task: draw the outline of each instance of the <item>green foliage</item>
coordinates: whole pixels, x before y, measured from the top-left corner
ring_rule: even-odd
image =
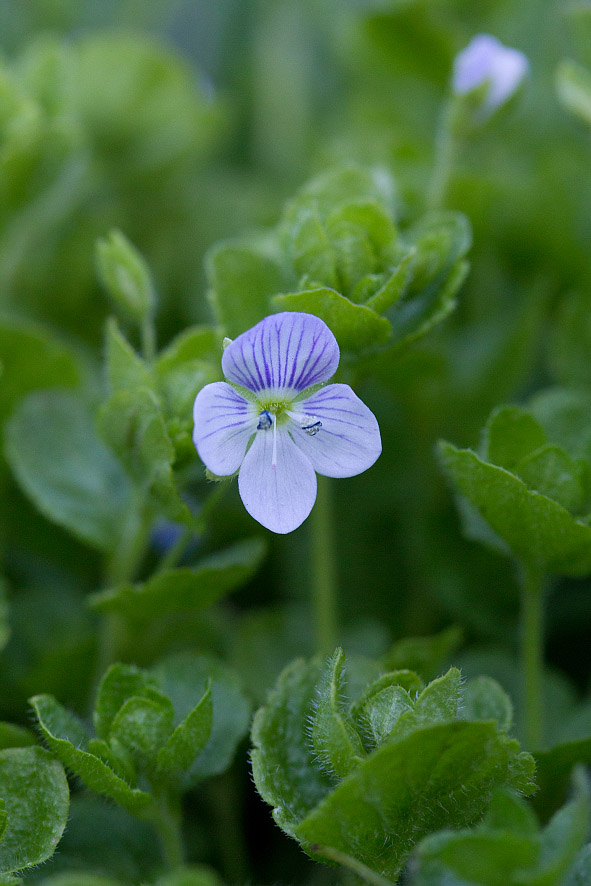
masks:
[[[115,612],[132,621],[140,622],[160,618],[168,613],[203,609],[211,605],[233,589],[242,585],[251,577],[261,564],[266,548],[260,539],[251,539],[234,545],[207,558],[197,566],[163,570],[150,578],[147,582],[137,585],[127,584],[93,595],[90,604],[99,612]]]
[[[96,259],[100,278],[114,304],[125,316],[134,320],[140,324],[153,314],[156,305],[154,290],[149,270],[142,256],[121,231],[112,230],[107,237],[98,241],[96,247]]]
[[[91,414],[80,398],[66,392],[40,391],[29,395],[23,399],[5,426],[5,454],[19,484],[43,514],[86,542],[102,550],[112,550],[117,540],[119,532],[118,525],[129,505],[129,487],[117,462],[96,436]]]
[[[544,828],[540,829],[535,817],[520,797],[506,790],[500,791],[495,795],[484,821],[471,830],[457,831],[446,830],[427,837],[418,847],[416,873],[412,881],[417,886],[442,886],[451,882],[468,883],[478,886],[520,886],[525,883],[537,886],[562,886],[569,869],[574,877],[577,868],[572,865],[589,833],[590,825],[589,801],[590,790],[587,776],[581,768],[575,772],[573,797]]]
[[[52,759],[46,751],[36,747],[10,748],[0,751],[0,785],[2,804],[0,819],[0,874],[10,874],[41,863],[53,854],[65,828],[69,803],[69,790],[65,774],[60,763]]]
[[[556,87],[559,100],[566,109],[581,119],[585,123],[591,126],[591,73],[581,65],[571,60],[565,60],[559,66],[556,72]]]
[[[215,871],[203,865],[199,866],[182,867],[160,877],[156,882],[155,886],[222,886],[222,882]]]
[[[501,784],[532,792],[533,759],[519,751],[519,744],[505,735],[510,715],[510,703],[496,683],[488,693],[479,684],[468,694],[465,712],[459,671],[453,669],[424,688],[421,679],[407,670],[382,676],[348,707],[343,699],[342,650],[324,667],[320,661],[298,662],[284,671],[267,702],[256,715],[251,734],[255,748],[252,756],[254,780],[263,798],[274,807],[274,819],[310,853],[331,858],[333,852],[344,854],[383,876],[394,878],[418,838],[450,821],[457,827],[475,822],[486,809],[495,788]]]

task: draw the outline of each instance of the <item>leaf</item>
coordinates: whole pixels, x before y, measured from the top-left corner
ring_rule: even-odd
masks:
[[[87,737],[80,723],[50,695],[40,695],[29,700],[38,719],[41,732],[50,749],[66,767],[81,779],[88,788],[104,795],[118,803],[133,815],[141,815],[152,802],[151,795],[133,788],[100,759],[83,749],[87,746]]]
[[[433,636],[421,637],[406,637],[396,642],[384,657],[384,664],[389,669],[407,669],[415,671],[427,680],[433,678],[447,658],[458,649],[462,641],[462,632],[460,628],[453,626]]]
[[[217,319],[229,337],[233,338],[255,325],[269,313],[269,298],[284,287],[284,278],[278,263],[254,247],[229,243],[221,243],[207,253],[205,261],[208,280],[210,286],[209,297]]]
[[[155,370],[158,377],[165,377],[167,373],[192,360],[210,360],[215,361],[221,358],[222,350],[220,336],[213,327],[206,325],[195,325],[187,328],[177,335],[159,354],[155,364]]]
[[[556,501],[572,514],[584,515],[589,509],[588,475],[589,467],[583,462],[576,462],[558,446],[547,444],[519,461],[514,470],[515,474],[523,480],[527,486]]]
[[[186,790],[205,779],[222,772],[230,765],[238,744],[248,730],[250,705],[243,693],[238,678],[232,671],[213,659],[187,652],[172,655],[158,663],[152,670],[162,689],[173,702],[175,713],[175,724],[181,723],[194,710],[197,700],[202,697],[211,681],[212,705],[213,709],[211,733],[207,742],[183,778],[183,789]]]
[[[297,277],[301,280],[312,281],[322,284],[333,289],[340,289],[340,283],[337,271],[337,256],[333,245],[324,226],[315,212],[311,211],[304,214],[298,219],[298,223],[292,228],[289,252],[289,257]]]
[[[129,389],[133,390],[142,387],[151,388],[153,385],[151,372],[143,359],[136,353],[122,333],[115,319],[111,317],[107,322],[106,333],[105,364],[109,387],[112,392]]]
[[[355,304],[344,296],[330,288],[319,288],[310,290],[274,296],[271,303],[275,309],[283,311],[300,311],[314,314],[324,321],[334,334],[340,347],[355,353],[382,345],[391,337],[391,326],[386,318],[380,316],[366,306]]]
[[[558,503],[528,488],[522,480],[503,468],[483,462],[472,450],[462,450],[442,441],[439,445],[439,455],[446,472],[458,490],[487,522],[491,529],[507,543],[516,557],[545,571],[574,576],[583,575],[591,571],[591,528],[573,517]]]
[[[528,408],[543,428],[549,440],[564,448],[574,458],[581,458],[591,462],[591,394],[586,391],[554,387],[543,390],[530,399]]]
[[[153,392],[146,388],[117,391],[105,402],[99,412],[98,421],[99,433],[121,460],[128,474],[139,488],[147,492],[155,504],[171,519],[190,524],[193,518],[188,508],[181,499],[176,485],[172,468],[175,456],[174,449],[168,435],[161,408]]]
[[[132,697],[127,699],[118,711],[111,725],[110,736],[111,741],[115,740],[128,750],[140,769],[152,773],[156,768],[158,755],[172,733],[174,714],[172,703],[164,695],[155,700],[142,697]]]
[[[365,752],[359,735],[343,708],[343,676],[344,654],[342,649],[337,649],[329,661],[316,688],[317,700],[311,723],[311,734],[313,746],[321,767],[339,779],[345,776],[358,765]]]
[[[39,388],[58,387],[74,387],[79,383],[81,374],[77,359],[73,351],[41,327],[22,320],[0,315],[0,365],[1,369],[0,400],[0,427],[20,398],[31,391]]]
[[[86,873],[77,871],[73,873],[64,873],[44,878],[42,882],[42,886],[125,886],[121,882],[98,874]]]
[[[34,745],[36,741],[35,737],[30,730],[12,723],[0,721],[0,749],[5,749],[15,747],[24,747]]]
[[[123,705],[129,698],[134,697],[144,698],[158,702],[164,698],[158,688],[157,683],[150,673],[133,665],[114,663],[105,673],[98,689],[93,717],[96,733],[99,738],[105,740],[109,738],[114,720]]]
[[[96,436],[91,417],[79,397],[63,392],[45,391],[31,394],[24,399],[6,425],[6,457],[21,487],[46,517],[64,527],[87,543],[102,550],[111,551],[119,540],[120,526],[129,503],[129,486],[116,461]]]
[[[577,856],[573,865],[564,883],[564,886],[586,886],[591,880],[591,845],[584,846]]]
[[[155,886],[223,886],[222,882],[216,871],[209,867],[204,865],[193,865],[178,868],[159,877],[155,883]]]
[[[352,707],[352,713],[360,728],[369,740],[370,749],[374,749],[386,741],[393,731],[400,716],[409,711],[413,711],[415,697],[424,687],[422,680],[411,671],[398,671],[385,674],[369,686]]]
[[[509,697],[495,680],[487,676],[479,676],[467,682],[463,689],[462,718],[468,720],[484,720],[493,719],[497,722],[498,728],[504,732],[508,732],[512,726],[513,718],[513,707]]]
[[[156,302],[154,288],[148,266],[140,253],[120,230],[113,229],[106,238],[96,240],[96,258],[99,277],[115,305],[126,316],[141,322],[154,311]]]
[[[189,769],[194,760],[206,745],[211,735],[213,716],[211,681],[207,687],[205,693],[197,704],[177,727],[162,748],[158,751],[157,766],[159,771],[170,776],[175,776]]]
[[[230,591],[246,583],[258,568],[266,552],[266,546],[263,541],[255,538],[234,545],[205,559],[197,566],[165,570],[152,576],[146,583],[134,585],[128,584],[92,595],[90,601],[93,608],[102,612],[117,612],[130,620],[139,621],[159,618],[169,613],[187,610],[200,610],[208,607]]]
[[[6,828],[0,840],[0,874],[8,874],[42,863],[53,854],[65,828],[69,804],[69,791],[66,777],[62,765],[39,747],[7,748],[0,752],[0,783],[6,821]]]
[[[591,73],[582,66],[571,60],[563,60],[556,70],[556,88],[559,100],[564,107],[582,120],[585,124],[591,125]]]
[[[516,465],[523,459],[542,447],[548,442],[543,429],[531,414],[525,410],[514,406],[501,406],[492,412],[486,424],[483,434],[483,457],[487,461],[505,468],[510,471],[514,471]]]
[[[540,751],[535,754],[539,790],[532,800],[539,815],[545,819],[555,812],[564,801],[568,791],[570,776],[574,766],[580,763],[591,767],[591,736],[580,740],[561,743],[545,751]]]

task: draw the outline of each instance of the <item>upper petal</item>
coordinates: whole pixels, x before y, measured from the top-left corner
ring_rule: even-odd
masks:
[[[332,477],[347,477],[359,474],[374,464],[382,450],[380,433],[377,421],[370,409],[361,401],[347,384],[333,384],[323,388],[297,404],[298,412],[322,422],[321,428],[312,436],[305,431],[293,420],[290,425],[290,432],[296,444],[306,455],[318,473]]]
[[[210,471],[219,476],[227,476],[236,472],[243,460],[249,439],[256,429],[256,408],[225,382],[216,382],[207,385],[197,394],[193,410],[194,422],[193,441],[200,457]]]
[[[284,312],[267,317],[252,328],[238,337],[225,349],[222,359],[222,369],[228,379],[255,392],[281,396],[298,393],[313,385],[329,379],[335,373],[339,360],[339,349],[334,335],[325,323],[314,315],[297,312]]]
[[[295,446],[285,428],[278,430],[276,436],[276,464],[273,468],[273,429],[258,431],[241,467],[238,480],[240,495],[247,511],[262,525],[274,532],[284,534],[294,530],[308,517],[316,498],[316,478],[313,467],[302,451]]]

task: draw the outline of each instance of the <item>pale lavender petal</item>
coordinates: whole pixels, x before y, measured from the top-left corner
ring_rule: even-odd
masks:
[[[316,477],[311,463],[301,450],[292,442],[285,425],[276,432],[276,464],[273,468],[273,445],[274,433],[272,429],[258,431],[241,467],[238,479],[240,496],[246,509],[254,519],[275,533],[284,534],[295,530],[308,517],[316,498]]]
[[[224,351],[222,359],[222,370],[229,381],[266,396],[280,398],[298,393],[313,385],[328,380],[336,371],[339,360],[339,349],[334,335],[323,321],[313,315],[297,312],[285,312],[269,316],[249,330],[236,338]]]
[[[196,398],[193,411],[194,421],[193,441],[200,457],[208,469],[217,476],[229,476],[237,471],[244,457],[249,439],[256,430],[257,418],[257,409],[225,382],[216,382],[207,385],[199,392]]]
[[[493,36],[485,34],[475,36],[470,43],[454,60],[453,89],[458,94],[466,94],[489,80],[489,87],[484,106],[491,112],[509,99],[519,86],[530,65],[525,55],[519,51],[505,46]]]
[[[360,400],[348,385],[332,384],[321,389],[306,399],[297,403],[293,407],[299,414],[321,422],[321,427],[312,435],[300,426],[306,422],[291,420],[290,432],[296,444],[308,458],[317,472],[330,477],[347,477],[359,474],[374,464],[382,450],[380,433],[377,421],[370,409]]]

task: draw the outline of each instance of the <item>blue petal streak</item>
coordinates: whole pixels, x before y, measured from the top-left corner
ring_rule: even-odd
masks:
[[[225,382],[216,382],[207,385],[198,393],[194,406],[194,425],[193,440],[200,457],[208,469],[217,476],[229,476],[237,471],[244,457],[249,439],[256,429],[257,417],[257,409]]]

